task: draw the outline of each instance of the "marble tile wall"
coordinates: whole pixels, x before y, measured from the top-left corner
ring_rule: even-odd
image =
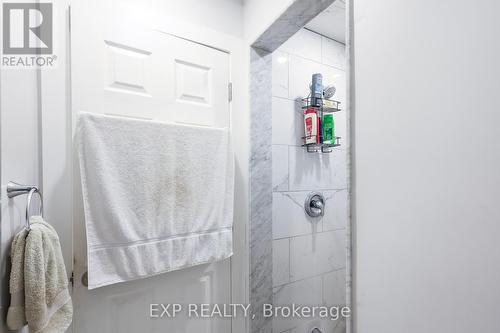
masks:
[[[313,73],[322,73],[324,85],[333,83],[337,89],[336,98],[345,106],[346,99],[345,46],[337,42],[302,28],[272,54],[272,199],[273,203],[272,226],[273,304],[345,305],[346,301],[346,234],[348,219],[347,163],[346,159],[347,129],[345,110],[335,114],[336,135],[341,136],[343,145],[329,154],[307,153],[301,145],[301,138],[304,133],[300,99],[308,94],[310,80]],[[290,319],[274,318],[272,333],[310,333],[314,327],[320,328],[323,333],[344,333],[346,329],[345,321]],[[312,191],[322,192],[326,199],[325,216],[318,218],[312,218],[306,215],[303,208],[306,195]]]
[[[251,118],[250,195],[251,200],[250,213],[250,296],[251,312],[257,316],[250,321],[250,333],[272,333],[272,318],[263,317],[261,310],[264,304],[271,304],[273,295],[272,288],[272,261],[273,257],[272,246],[272,215],[268,207],[272,201],[272,165],[271,161],[272,153],[272,125],[269,119],[271,108],[270,104],[271,96],[271,69],[272,53],[251,47],[251,73],[250,92],[252,109]]]

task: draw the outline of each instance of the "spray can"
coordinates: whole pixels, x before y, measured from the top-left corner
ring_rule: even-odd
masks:
[[[311,105],[317,107],[321,107],[322,105],[323,88],[322,79],[322,75],[321,73],[317,73],[312,75],[311,94]]]

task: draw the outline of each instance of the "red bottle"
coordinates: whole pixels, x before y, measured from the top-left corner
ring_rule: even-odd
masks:
[[[304,112],[305,139],[305,144],[316,144],[320,143],[320,132],[319,130],[320,126],[320,122],[317,111],[313,108],[307,108]]]

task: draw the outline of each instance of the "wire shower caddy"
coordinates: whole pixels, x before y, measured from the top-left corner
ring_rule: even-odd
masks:
[[[341,111],[340,105],[341,103],[340,101],[332,100],[322,100],[322,105],[318,106],[312,105],[312,99],[309,95],[308,97],[302,99],[302,110],[313,108],[317,112],[318,116],[322,121],[323,115],[327,113],[333,113]],[[321,131],[319,135],[319,140],[314,140],[320,143],[310,143],[308,144],[304,143],[302,146],[305,147],[307,152],[312,153],[318,152],[325,153],[331,153],[333,150],[333,148],[341,146],[340,141],[342,137],[335,136],[334,144],[329,144],[323,143],[323,134]],[[305,136],[301,138],[305,141],[307,137]],[[318,135],[311,135],[311,137],[315,137]]]

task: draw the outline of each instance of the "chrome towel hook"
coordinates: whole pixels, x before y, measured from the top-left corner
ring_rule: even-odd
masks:
[[[33,194],[38,194],[39,198],[39,215],[43,218],[43,201],[42,196],[37,186],[31,185],[23,185],[12,182],[7,183],[7,197],[12,198],[24,194],[28,194],[26,208],[26,229],[30,231],[30,217],[29,215]]]

